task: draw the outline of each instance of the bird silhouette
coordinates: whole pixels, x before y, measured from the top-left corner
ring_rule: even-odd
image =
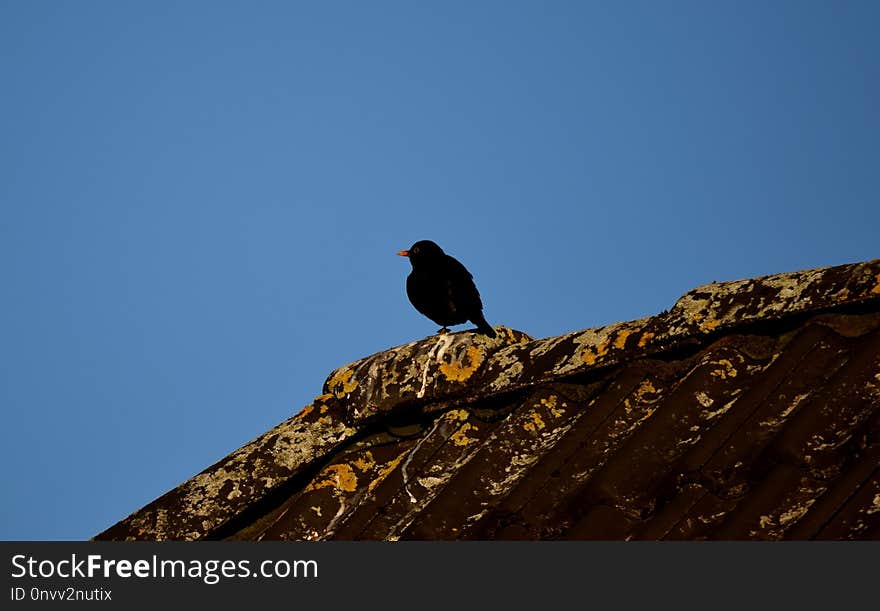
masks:
[[[437,332],[446,332],[448,326],[460,324],[469,321],[476,325],[478,331],[492,338],[496,337],[496,333],[483,316],[480,296],[469,271],[458,260],[447,254],[435,243],[429,240],[415,242],[409,249],[398,252],[400,256],[408,257],[413,268],[407,278],[406,287],[408,298],[417,311],[443,327]]]

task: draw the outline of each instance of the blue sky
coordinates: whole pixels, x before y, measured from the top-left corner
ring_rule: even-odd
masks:
[[[294,413],[318,394],[328,371],[353,360],[431,334],[437,326],[412,310],[403,290],[409,263],[394,254],[419,239],[433,239],[470,268],[482,293],[487,319],[541,337],[658,313],[698,284],[878,258],[880,95],[880,3],[872,2],[165,2],[33,2],[1,0],[0,5],[0,274],[0,400],[3,412],[0,539],[84,539],[96,534]]]

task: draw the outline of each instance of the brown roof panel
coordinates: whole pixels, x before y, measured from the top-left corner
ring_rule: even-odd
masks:
[[[817,534],[815,539],[824,540],[857,539],[876,540],[880,539],[880,468],[875,468],[871,476]]]
[[[621,539],[867,539],[880,537],[880,260],[864,263],[698,287],[681,298],[670,311],[648,318],[538,340],[502,327],[497,341],[467,332],[436,336],[385,351],[331,372],[322,395],[300,413],[101,534],[98,539]]]
[[[872,476],[876,486],[880,459],[880,444],[874,444],[861,451],[855,452],[848,468],[842,470],[841,477],[834,479],[830,484],[827,492],[820,497],[810,510],[785,536],[789,539],[807,539],[815,537],[828,525],[839,520],[838,515],[847,503],[861,491],[867,488],[870,493],[870,483]],[[873,513],[880,513],[880,500],[868,495],[854,505],[856,513],[863,510],[869,517]],[[841,535],[839,538],[850,538]]]

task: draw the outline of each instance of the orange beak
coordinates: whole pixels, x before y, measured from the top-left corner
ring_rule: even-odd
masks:
[[[411,253],[407,250],[403,250],[397,253],[399,256],[403,256],[408,257],[410,254]]]

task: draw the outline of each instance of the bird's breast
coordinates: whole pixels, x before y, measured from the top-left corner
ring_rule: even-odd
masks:
[[[456,301],[454,288],[450,279],[441,274],[434,274],[414,271],[407,277],[407,294],[411,303],[418,311],[438,324],[445,325],[459,324],[467,320],[467,315],[461,312],[461,307]]]

